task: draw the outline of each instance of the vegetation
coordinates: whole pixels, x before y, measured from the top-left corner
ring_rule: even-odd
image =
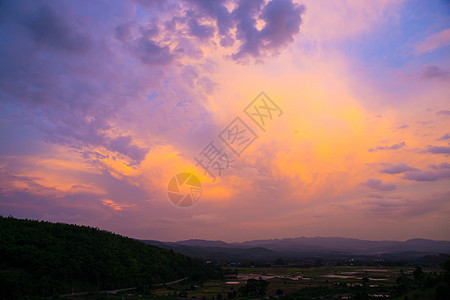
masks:
[[[141,289],[160,283],[168,282],[189,276],[191,282],[201,282],[209,278],[216,278],[221,276],[220,271],[209,266],[199,259],[195,259],[178,254],[173,251],[146,244],[136,240],[90,227],[29,220],[21,220],[10,217],[0,217],[0,285],[2,289],[0,298],[7,299],[17,299],[32,295],[44,297],[73,292],[95,291],[134,287]]]
[[[399,297],[397,298],[402,300],[415,299],[445,300],[450,299],[450,259],[445,262],[441,266],[444,272],[437,275],[423,272],[422,268],[419,265],[412,273],[412,278],[407,276],[403,271],[397,280],[398,284],[396,293],[394,294]]]
[[[377,299],[385,297],[392,299],[450,299],[450,259],[442,264],[440,269],[437,265],[403,263],[397,266],[379,266],[349,265],[358,263],[353,259],[349,262],[333,260],[333,266],[327,258],[311,260],[305,267],[290,263],[282,258],[259,263],[251,262],[246,266],[240,262],[228,263],[223,271],[198,259],[190,258],[169,249],[163,249],[112,233],[89,227],[0,217],[0,299],[40,299],[68,293],[105,291],[134,287],[138,289],[124,291],[116,295],[103,294],[79,295],[81,299],[172,299],[185,298],[208,299],[260,299],[264,297],[283,299]],[[175,283],[171,282],[184,278],[188,279]]]
[[[445,263],[441,268],[423,268],[419,266],[414,268],[394,267],[373,267],[347,266],[294,267],[290,265],[282,266],[276,265],[264,268],[253,268],[237,267],[233,269],[225,269],[227,279],[217,280],[209,280],[197,287],[191,288],[182,284],[168,288],[158,288],[151,291],[156,297],[169,296],[174,294],[180,297],[203,299],[261,299],[265,297],[283,299],[385,299],[407,300],[416,299],[450,299],[450,294],[448,280],[448,268]]]
[[[239,289],[239,295],[244,296],[264,296],[266,292],[269,282],[265,281],[266,280],[249,279],[248,281],[247,279],[247,284]]]

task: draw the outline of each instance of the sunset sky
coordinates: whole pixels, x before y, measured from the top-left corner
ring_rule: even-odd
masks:
[[[1,1],[0,9],[0,215],[88,225],[136,238],[171,241],[195,238],[231,241],[307,236],[337,236],[376,240],[422,238],[450,240],[450,27],[450,8],[448,0],[419,1],[382,0],[376,1],[277,0],[87,1]],[[172,177],[185,171],[201,179],[202,197],[194,206],[182,208],[175,205],[168,199],[167,188]],[[237,116],[258,136],[238,157],[218,136]],[[215,181],[194,161],[211,141],[227,155],[231,164]],[[243,110],[263,91],[280,109],[263,131]]]

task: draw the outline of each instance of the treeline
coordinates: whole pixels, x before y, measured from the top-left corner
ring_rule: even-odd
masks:
[[[116,289],[136,286],[140,288],[188,277],[195,282],[200,282],[210,278],[221,277],[221,271],[205,264],[202,260],[188,257],[169,250],[146,244],[136,240],[91,227],[30,220],[23,220],[0,216],[0,285],[2,289],[0,298],[7,299],[15,299],[33,295],[43,297],[67,293]]]

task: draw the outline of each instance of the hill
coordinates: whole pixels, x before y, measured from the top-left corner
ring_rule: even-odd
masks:
[[[0,217],[0,285],[2,289],[1,298],[8,299],[22,298],[29,295],[49,296],[74,292],[94,291],[133,287],[141,287],[154,284],[167,282],[186,277],[198,282],[212,277],[219,276],[219,272],[198,259],[191,258],[167,249],[145,244],[136,240],[91,227],[29,220],[22,220],[9,217]]]
[[[211,241],[195,239],[183,241],[171,242],[164,242],[144,240],[143,242],[167,248],[183,254],[208,260],[238,260],[242,261],[249,260],[272,260],[278,257],[282,257],[286,259],[319,258],[331,258],[342,259],[348,257],[362,256],[363,257],[378,257],[382,259],[400,260],[403,259],[417,259],[429,255],[435,255],[444,254],[443,258],[450,253],[450,241],[438,241],[423,239],[413,239],[405,241],[375,241],[336,237],[314,237],[310,238],[302,237],[297,238],[277,239],[247,241],[239,243],[228,243],[221,241]]]

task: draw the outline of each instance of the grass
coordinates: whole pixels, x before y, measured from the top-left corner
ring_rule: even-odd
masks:
[[[228,293],[234,290],[236,291],[242,286],[246,284],[245,278],[252,276],[256,278],[260,276],[275,276],[279,278],[266,279],[270,283],[267,289],[266,295],[276,296],[277,290],[282,290],[284,295],[294,293],[303,289],[308,288],[310,295],[323,293],[338,294],[345,294],[352,286],[357,288],[363,285],[363,277],[385,280],[369,280],[368,285],[375,285],[375,287],[368,287],[370,294],[384,293],[396,284],[396,280],[400,273],[400,267],[384,267],[380,268],[374,267],[348,266],[327,266],[302,268],[287,266],[277,266],[269,268],[231,268],[238,270],[238,278],[228,278],[221,280],[208,281],[194,290],[190,290],[188,285],[178,285],[167,288],[160,288],[153,291],[153,294],[157,296],[171,295],[175,292],[176,295],[185,292],[188,298],[196,298],[217,299],[218,294],[222,295],[223,300],[228,298]],[[322,277],[325,275],[345,275],[349,278],[332,278]],[[294,280],[297,276],[301,276],[305,278],[311,278],[308,280]],[[227,281],[237,281],[241,283],[233,285],[226,284]],[[412,272],[412,268],[402,268],[405,273]]]

